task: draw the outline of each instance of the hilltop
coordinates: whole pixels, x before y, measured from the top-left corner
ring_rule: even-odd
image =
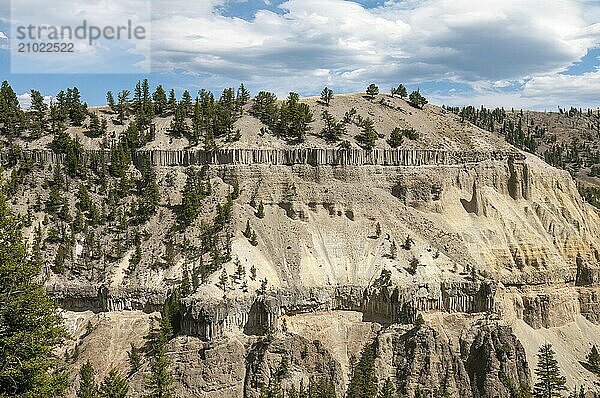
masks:
[[[166,346],[176,390],[180,395],[260,397],[263,388],[288,390],[317,383],[328,397],[341,397],[348,388],[363,388],[361,374],[374,374],[380,388],[388,376],[397,388],[413,397],[418,391],[473,397],[497,394],[506,398],[531,387],[539,342],[552,342],[569,385],[596,388],[594,375],[584,362],[592,344],[599,345],[600,214],[582,199],[570,174],[507,142],[502,135],[480,128],[451,111],[427,103],[422,109],[387,95],[334,95],[328,107],[315,98],[275,100],[267,92],[240,102],[227,90],[219,100],[203,92],[198,106],[190,99],[172,103],[171,110],[145,95],[142,86],[138,102],[88,109],[71,97],[61,109],[27,112],[30,122],[41,122],[2,134],[5,189],[13,209],[24,216],[32,256],[43,265],[45,287],[61,306],[73,339],[63,348],[75,393],[78,368],[89,359],[102,377],[114,366],[127,372],[130,343],[142,348],[144,362],[127,376],[133,393],[141,395],[153,355],[149,342],[158,322],[172,331]],[[237,154],[252,148],[269,149],[272,156],[292,156],[289,162],[218,157],[224,149]],[[312,149],[342,156],[349,154],[358,160],[341,164],[332,154],[312,164],[301,157]],[[183,150],[217,156],[190,164],[177,156]],[[174,161],[153,162],[146,151],[172,151]],[[420,160],[385,162],[372,158],[386,154]],[[323,135],[323,110],[329,112],[329,131]],[[359,373],[350,372],[354,357],[361,361]],[[51,155],[35,158],[28,155],[34,150]]]

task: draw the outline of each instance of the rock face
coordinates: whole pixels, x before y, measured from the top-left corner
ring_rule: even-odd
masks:
[[[472,341],[468,336],[461,341],[461,350],[466,361],[465,366],[470,380],[473,397],[484,397],[488,396],[511,397],[524,395],[531,388],[531,375],[523,346],[513,333],[509,327],[496,324],[484,324],[479,326],[472,332],[476,333]]]
[[[379,149],[368,150],[356,149],[332,149],[311,148],[289,149],[262,149],[221,149],[213,151],[197,150],[140,150],[135,152],[133,158],[134,162],[147,158],[154,166],[180,166],[203,165],[241,164],[249,165],[254,164],[289,165],[307,164],[314,166],[374,165],[393,166],[457,165],[469,163],[476,163],[488,160],[505,160],[509,158],[524,159],[523,155],[517,152],[500,151],[488,152],[477,151],[465,152],[436,150],[402,149],[385,150]],[[17,153],[5,151],[0,151],[0,159],[2,163],[13,161],[17,158],[29,159],[35,162],[56,163],[61,163],[65,161],[65,155],[55,153],[49,150],[24,150]],[[82,155],[80,161],[85,164],[92,162],[110,162],[110,152],[99,150],[85,150]]]
[[[266,335],[269,331],[281,329],[280,318],[285,315],[293,315],[312,312],[341,310],[361,312],[365,322],[376,322],[387,325],[398,323],[413,323],[419,311],[435,311],[473,313],[492,311],[494,307],[495,285],[487,283],[448,283],[414,285],[407,289],[393,288],[365,288],[348,286],[334,289],[316,288],[295,291],[281,290],[270,292],[255,299],[239,300],[227,300],[222,302],[204,301],[202,297],[194,297],[183,301],[182,333],[208,340],[221,337],[225,331],[235,329],[249,335]]]
[[[448,338],[445,330],[425,325],[406,328],[391,328],[380,335],[377,340],[380,359],[379,366],[381,378],[388,377],[394,382],[399,396],[419,397],[418,393],[428,396],[477,397],[495,396],[500,397],[512,397],[529,390],[531,377],[524,349],[509,327],[500,325],[495,321],[481,319],[463,329],[461,337],[455,342]]]
[[[168,345],[178,395],[215,398],[260,397],[262,387],[297,388],[316,379],[334,387],[338,398],[344,395],[351,376],[349,358],[369,343],[378,347],[374,368],[381,386],[390,377],[398,396],[418,397],[439,394],[469,398],[518,396],[533,384],[530,367],[535,364],[537,347],[546,339],[575,327],[590,337],[600,322],[600,215],[583,202],[569,174],[550,167],[536,157],[499,145],[476,129],[466,140],[464,129],[449,136],[424,130],[446,131],[444,121],[451,116],[438,109],[419,130],[426,139],[416,148],[361,150],[320,147],[228,148],[215,151],[158,149],[133,151],[132,160],[139,166],[145,158],[155,165],[161,200],[157,214],[135,231],[119,232],[115,222],[107,231],[111,239],[138,240],[142,258],[131,268],[131,255],[110,259],[94,269],[94,279],[75,273],[68,277],[48,272],[46,286],[63,308],[77,314],[77,320],[88,310],[97,313],[157,312],[188,270],[206,270],[193,292],[179,300],[180,334]],[[194,232],[204,231],[212,220],[200,219],[181,233],[175,212],[180,205],[189,166],[202,166],[215,195],[201,205],[211,217],[235,185],[240,196],[231,200],[231,220],[223,232],[232,258],[209,269],[204,261],[212,255],[205,246],[222,247]],[[1,163],[36,162],[43,165],[67,162],[65,158],[46,149],[17,152],[0,151]],[[571,386],[590,375],[579,363],[594,340],[583,336],[576,360],[561,364]],[[82,164],[103,166],[111,162],[109,151],[85,150],[79,160]],[[132,391],[141,396],[145,369],[132,377]],[[32,200],[24,194],[20,209],[24,214]],[[325,325],[327,315],[351,312]],[[422,111],[406,109],[406,118],[416,118]],[[44,224],[41,210],[32,215],[40,225]],[[124,353],[129,348],[126,342],[112,350]],[[358,326],[339,326],[350,317]],[[242,234],[248,224],[255,239]],[[257,203],[264,205],[264,215],[258,216]],[[77,248],[61,248],[77,257]],[[72,212],[76,211],[75,196],[71,194]],[[110,212],[109,202],[103,202],[103,211]],[[221,285],[221,272],[230,279]],[[131,164],[129,173],[140,173]],[[468,147],[473,150],[449,150]]]
[[[342,378],[340,365],[326,348],[318,341],[308,341],[300,336],[287,334],[280,337],[258,342],[251,347],[246,358],[247,362],[244,396],[250,398],[259,398],[262,387],[267,388],[279,378],[282,379],[279,386],[283,391],[288,390],[294,386],[297,390],[301,385],[308,387],[311,381],[334,385],[340,394],[344,387],[341,383]]]

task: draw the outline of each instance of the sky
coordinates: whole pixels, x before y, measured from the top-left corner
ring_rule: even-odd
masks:
[[[8,80],[27,107],[29,90],[36,89],[49,98],[65,87],[77,86],[90,106],[103,104],[107,90],[132,89],[138,79],[148,78],[153,86],[159,84],[180,94],[186,88],[193,94],[204,87],[218,94],[224,88],[244,83],[254,95],[259,90],[270,90],[283,98],[292,90],[304,96],[318,95],[325,85],[340,93],[363,91],[368,84],[375,82],[383,93],[402,82],[411,90],[418,88],[432,103],[456,106],[478,105],[551,110],[568,106],[597,108],[600,104],[600,1],[583,0],[192,0],[57,0],[50,2],[28,0],[0,0],[0,80]],[[100,27],[125,25],[129,19],[136,26],[143,26],[147,35],[143,40],[99,40],[91,44],[85,40],[75,40],[73,54],[18,54],[17,26],[37,25],[78,26],[84,20]]]

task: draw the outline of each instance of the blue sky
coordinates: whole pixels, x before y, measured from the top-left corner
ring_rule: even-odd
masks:
[[[600,2],[581,0],[479,0],[284,0],[153,0],[57,0],[46,4],[31,0],[0,0],[0,79],[7,79],[26,104],[28,91],[34,87],[48,97],[69,86],[77,86],[90,105],[102,104],[107,90],[131,89],[138,79],[149,78],[153,86],[160,83],[181,93],[185,88],[194,93],[203,87],[218,92],[225,87],[245,83],[254,93],[260,89],[274,91],[281,97],[292,91],[314,96],[326,85],[338,92],[362,91],[372,81],[384,91],[401,82],[413,89],[418,87],[434,103],[456,105],[466,104],[554,110],[558,106],[599,107],[600,86]],[[76,26],[83,18],[98,26],[119,25],[127,22],[124,16],[149,29],[146,40],[125,42],[101,41],[92,45],[77,43],[77,52],[69,58],[57,55],[26,58],[20,64],[15,62],[15,25],[26,23]],[[27,69],[36,73],[17,73]]]

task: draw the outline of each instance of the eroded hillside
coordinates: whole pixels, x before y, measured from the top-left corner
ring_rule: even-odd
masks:
[[[596,209],[583,201],[571,176],[512,146],[499,137],[460,120],[454,113],[428,104],[421,110],[398,98],[380,95],[371,99],[358,95],[336,95],[328,106],[310,98],[298,101],[309,106],[314,119],[300,136],[283,136],[254,109],[252,100],[238,108],[229,128],[214,132],[201,108],[182,117],[180,108],[165,112],[138,126],[139,113],[129,108],[121,125],[118,109],[90,109],[107,120],[103,134],[90,134],[94,117],[86,116],[83,124],[37,137],[26,131],[10,140],[1,153],[12,207],[27,217],[32,253],[45,263],[44,281],[48,290],[61,304],[74,340],[65,348],[75,387],[79,366],[89,359],[103,376],[113,365],[126,372],[129,343],[144,347],[166,306],[174,335],[167,347],[177,393],[182,396],[221,397],[260,397],[261,390],[279,388],[285,391],[311,385],[340,396],[359,387],[362,372],[374,374],[381,389],[388,378],[399,395],[414,397],[420,392],[445,396],[519,396],[530,388],[539,344],[552,341],[569,385],[597,389],[597,377],[582,364],[592,344],[600,344],[599,321],[600,217]],[[143,360],[141,367],[128,376],[135,397],[142,394],[150,360]],[[344,127],[328,131],[327,123]],[[335,121],[320,116],[326,110]]]

